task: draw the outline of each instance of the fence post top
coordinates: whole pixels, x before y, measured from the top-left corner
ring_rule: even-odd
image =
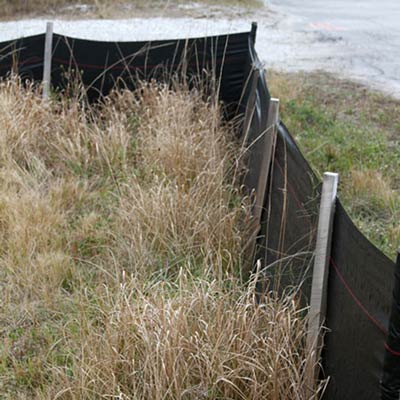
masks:
[[[324,172],[324,177],[331,178],[338,178],[339,174],[338,173],[330,172]]]
[[[253,41],[254,44],[256,39],[257,26],[258,28],[257,22],[253,21],[251,25],[251,37]]]

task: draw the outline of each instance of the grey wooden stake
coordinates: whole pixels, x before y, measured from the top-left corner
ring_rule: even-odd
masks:
[[[276,138],[276,128],[279,121],[279,99],[271,98],[269,104],[267,127],[267,132],[264,133],[265,137],[265,151],[260,168],[259,178],[256,189],[256,200],[253,213],[255,220],[260,221],[263,209],[265,197],[265,192],[267,184],[272,156]]]
[[[279,121],[279,99],[271,98],[269,104],[268,117],[266,125],[266,131],[261,133],[263,142],[263,148],[262,157],[260,161],[260,165],[257,166],[259,172],[257,181],[255,183],[255,190],[256,196],[252,211],[252,225],[250,229],[250,239],[246,245],[245,253],[251,269],[253,266],[253,260],[256,244],[257,236],[260,230],[261,224],[261,219],[264,203],[267,184],[270,171],[270,168],[276,141],[277,125]]]
[[[319,216],[315,256],[312,284],[307,337],[307,353],[309,358],[307,364],[307,390],[311,391],[314,389],[319,370],[318,366],[320,350],[322,343],[321,327],[324,322],[326,314],[327,298],[327,287],[330,258],[332,231],[338,183],[338,174],[327,172],[324,174]]]
[[[43,80],[43,88],[42,95],[43,99],[47,100],[50,94],[51,76],[51,65],[52,53],[53,31],[53,22],[47,22],[46,29],[45,46],[44,57]]]

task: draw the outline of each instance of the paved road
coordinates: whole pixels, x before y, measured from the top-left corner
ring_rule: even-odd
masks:
[[[394,0],[295,0],[267,0],[267,2],[278,14],[276,27],[289,37],[292,33],[296,43],[303,37],[303,44],[298,48],[292,48],[294,57],[289,61],[289,54],[284,55],[288,58],[288,69],[296,69],[297,62],[305,69],[313,69],[317,67],[341,73],[351,77],[357,78],[400,97],[400,0]]]

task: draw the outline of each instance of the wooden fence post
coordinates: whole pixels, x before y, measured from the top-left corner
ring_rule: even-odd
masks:
[[[258,235],[261,227],[261,220],[269,174],[275,146],[277,130],[277,125],[279,122],[279,99],[271,98],[269,104],[268,116],[265,131],[260,133],[261,138],[259,143],[262,144],[262,156],[261,160],[253,160],[258,161],[259,165],[253,166],[253,170],[257,167],[258,175],[256,181],[251,185],[247,186],[255,186],[254,190],[256,195],[254,204],[252,210],[252,225],[250,231],[250,239],[246,246],[246,257],[249,261],[250,268],[252,268],[252,264]]]
[[[332,232],[338,182],[338,174],[334,173],[324,172],[319,216],[314,266],[313,272],[310,307],[308,320],[307,347],[308,360],[306,368],[306,377],[307,391],[313,391],[318,375],[319,370],[318,366],[320,349],[322,343],[321,328],[326,316],[327,296],[327,287],[330,258]]]
[[[254,219],[260,222],[264,205],[265,195],[270,168],[273,155],[273,151],[275,144],[276,133],[279,120],[279,99],[271,98],[269,105],[267,128],[267,132],[263,133],[265,135],[263,159],[261,161],[259,178],[256,189],[256,201],[254,207]]]
[[[53,31],[53,22],[47,22],[46,29],[45,44],[44,57],[43,80],[43,88],[42,95],[43,99],[47,100],[50,94],[51,76],[51,65],[52,53]]]

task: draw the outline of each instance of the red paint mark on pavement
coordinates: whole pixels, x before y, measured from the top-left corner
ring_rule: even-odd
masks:
[[[310,27],[313,29],[317,30],[334,31],[345,31],[346,29],[346,28],[339,26],[334,25],[328,22],[316,22],[314,23],[310,23],[309,26]]]

